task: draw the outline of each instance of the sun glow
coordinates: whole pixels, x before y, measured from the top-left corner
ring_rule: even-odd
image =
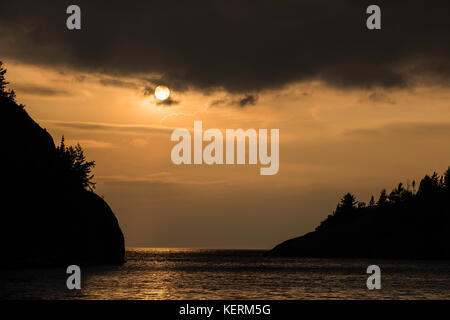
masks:
[[[158,100],[165,100],[169,98],[170,94],[170,90],[168,87],[164,86],[157,86],[155,90],[155,95]]]

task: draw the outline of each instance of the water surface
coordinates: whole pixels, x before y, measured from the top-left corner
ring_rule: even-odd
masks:
[[[35,270],[31,269],[3,271],[0,298],[5,299],[450,299],[450,265],[448,261],[412,261],[284,258],[263,257],[263,250],[221,250],[128,248],[127,253],[127,263],[119,266],[82,267],[82,289],[70,291],[66,287],[66,274],[64,268]],[[371,264],[379,265],[382,273],[382,290],[368,291],[366,284],[367,276],[366,269]]]

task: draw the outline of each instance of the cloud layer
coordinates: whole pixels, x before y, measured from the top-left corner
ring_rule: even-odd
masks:
[[[42,123],[58,127],[74,129],[80,130],[95,131],[117,132],[128,133],[140,133],[169,134],[177,128],[174,128],[164,126],[146,125],[130,125],[110,124],[104,123],[82,122],[66,122],[60,121],[40,120]]]
[[[82,11],[82,31],[70,31],[65,28],[66,8],[69,3],[48,1],[18,1],[3,2],[0,14],[0,51],[4,57],[39,65],[70,68],[85,72],[99,72],[114,76],[161,75],[159,81],[177,90],[194,88],[205,91],[222,88],[232,93],[246,93],[278,88],[294,82],[317,79],[340,88],[397,87],[428,81],[448,86],[450,77],[450,23],[448,17],[450,6],[449,1],[377,1],[382,10],[382,30],[370,31],[366,28],[366,7],[372,3],[361,1],[205,1],[188,2],[162,1],[77,1]]]

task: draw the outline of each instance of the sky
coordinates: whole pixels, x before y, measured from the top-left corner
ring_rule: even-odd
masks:
[[[168,2],[154,1],[78,1],[82,14],[82,30],[68,31],[65,24],[67,3],[16,1],[1,5],[0,18],[0,59],[8,70],[7,79],[30,115],[51,133],[57,144],[63,134],[68,144],[81,144],[90,160],[95,160],[96,192],[104,197],[115,213],[125,235],[127,247],[270,248],[282,241],[311,231],[332,211],[343,194],[352,191],[360,201],[368,202],[372,194],[377,198],[382,187],[391,190],[400,182],[419,180],[427,173],[444,172],[450,164],[450,41],[449,4],[443,1],[378,2],[382,12],[382,30],[367,31],[365,10],[370,3],[362,1],[231,1]],[[275,176],[259,175],[259,165],[173,165],[170,155],[175,143],[169,138],[176,128],[192,129],[197,120],[202,120],[204,128],[280,129],[280,170]],[[167,85],[171,90],[170,99],[160,102],[152,95],[157,85]]]

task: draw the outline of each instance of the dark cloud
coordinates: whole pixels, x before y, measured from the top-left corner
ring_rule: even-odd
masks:
[[[179,101],[175,100],[174,100],[170,97],[164,100],[158,100],[156,103],[157,105],[162,106],[171,106],[179,104]]]
[[[238,106],[243,108],[244,107],[250,105],[255,105],[258,99],[258,95],[254,94],[246,94],[246,95],[240,98],[235,98],[230,96],[225,98],[213,100],[210,104],[211,107],[230,106]]]
[[[248,105],[255,105],[258,99],[258,96],[256,95],[247,94],[246,96],[238,101],[238,103],[240,107],[244,107]]]
[[[372,102],[378,103],[382,103],[395,104],[396,102],[387,94],[383,92],[379,92],[375,91],[370,94],[367,99]]]
[[[330,1],[319,0],[299,1],[288,0],[272,1],[202,0],[194,2],[162,1],[105,1],[77,0],[82,10],[82,31],[68,31],[65,26],[67,1],[16,1],[2,2],[0,14],[0,48],[2,56],[29,63],[71,68],[86,72],[100,72],[116,77],[161,74],[160,80],[176,91],[193,87],[208,92],[218,87],[233,93],[257,92],[267,89],[276,89],[293,82],[318,79],[334,86],[346,88],[401,87],[424,81],[448,85],[450,77],[450,18],[450,4],[449,0],[423,1],[376,1],[382,9],[382,30],[370,31],[366,28],[366,9],[372,2],[356,0]]]
[[[210,104],[211,107],[215,107],[224,105],[228,103],[228,100],[226,99],[219,99],[212,101]]]
[[[155,87],[145,86],[143,91],[143,95],[146,96],[154,95],[154,93]]]

